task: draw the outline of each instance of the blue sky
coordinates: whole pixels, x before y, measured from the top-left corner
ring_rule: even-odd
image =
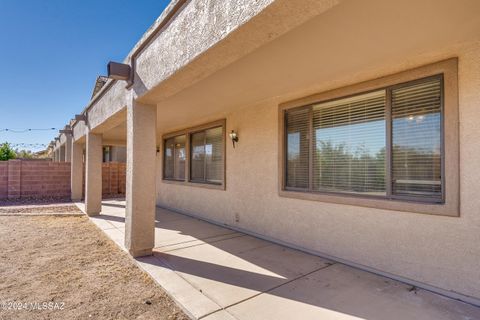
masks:
[[[47,143],[56,135],[57,131],[35,131],[24,133],[7,133],[1,129],[56,128],[64,126],[75,113],[79,113],[89,101],[96,76],[106,74],[106,65],[110,60],[122,61],[142,35],[161,13],[168,4],[169,0],[33,0],[0,0],[0,101],[0,142],[8,141],[14,144],[23,143]]]

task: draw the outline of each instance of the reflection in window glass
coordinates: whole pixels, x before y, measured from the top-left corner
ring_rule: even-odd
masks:
[[[309,184],[309,142],[308,138],[309,122],[308,118],[310,113],[308,109],[301,109],[286,113],[287,138],[287,150],[286,169],[287,173],[286,178],[286,185],[289,187],[303,189],[308,188]]]
[[[319,104],[313,106],[314,153],[313,154],[313,189],[319,191],[357,193],[375,195],[386,195],[385,178],[385,151],[386,147],[385,128],[385,89],[375,92]]]
[[[441,82],[439,78],[430,81],[406,86],[392,90],[392,167],[393,171],[392,184],[392,194],[422,197],[426,196],[441,199],[442,192],[441,177]]]
[[[185,180],[185,170],[186,152],[185,148],[186,136],[182,135],[165,140],[164,157],[164,178],[168,179],[181,180]]]
[[[192,134],[191,139],[191,162],[190,160],[191,172],[190,179],[193,181],[205,181],[205,131],[196,133]]]
[[[223,180],[223,130],[222,126],[191,134],[191,175],[190,179],[195,182],[203,182],[217,184],[221,184]]]

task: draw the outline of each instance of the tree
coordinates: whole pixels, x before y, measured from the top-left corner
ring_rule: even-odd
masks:
[[[0,145],[0,161],[5,161],[16,158],[16,154],[14,149],[12,148],[11,147],[9,143],[6,142]]]
[[[25,159],[30,159],[34,158],[33,153],[29,150],[16,150],[16,158]]]

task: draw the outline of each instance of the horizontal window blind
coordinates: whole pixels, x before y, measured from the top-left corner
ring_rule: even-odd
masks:
[[[317,191],[357,193],[377,195],[385,195],[386,191],[385,184],[385,149],[386,145],[385,124],[385,89],[375,92],[319,104],[313,106],[313,189]]]
[[[205,147],[206,175],[206,181],[220,184],[222,182],[223,174],[223,137],[222,133],[223,131],[222,127],[219,127],[207,130],[206,131],[206,138],[205,136],[206,143]]]
[[[204,182],[217,184],[221,184],[223,180],[224,161],[223,158],[223,148],[224,142],[223,127],[218,127],[191,134],[191,152],[192,156],[191,165],[191,180],[197,182]]]
[[[204,181],[205,179],[205,132],[204,131],[196,133],[191,135],[191,151],[190,172],[190,179],[193,181]]]
[[[392,194],[420,197],[426,197],[441,200],[442,194],[441,174],[442,170],[441,165],[441,79],[436,79],[405,86],[392,90],[392,167],[393,171],[392,182]]]
[[[186,158],[185,149],[186,135],[181,135],[174,137],[165,140],[164,157],[164,178],[169,179],[181,180],[185,180],[185,162]]]
[[[376,196],[385,198],[437,202],[443,201],[442,164],[443,160],[442,93],[442,76],[440,75],[353,96],[315,104],[285,111],[285,189],[301,191],[343,193]]]
[[[287,150],[286,169],[286,187],[305,189],[309,187],[309,123],[310,109],[290,110],[286,115],[286,126],[287,130],[286,135]]]

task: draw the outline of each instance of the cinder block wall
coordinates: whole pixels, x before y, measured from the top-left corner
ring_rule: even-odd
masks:
[[[107,162],[102,164],[102,194],[105,196],[109,196],[124,195],[126,187],[126,164],[117,162]]]
[[[0,162],[0,199],[36,198],[55,197],[70,197],[71,166],[69,162],[55,162],[39,160],[10,160]],[[109,162],[102,165],[102,187],[104,196],[116,196],[125,194],[125,175],[126,165],[123,163]]]
[[[126,192],[126,163],[121,162],[119,163],[118,164],[118,179],[119,181],[118,186],[118,190],[119,194],[125,194]]]
[[[20,168],[20,183],[19,187],[20,191],[20,197],[70,197],[70,163],[64,162],[36,161],[24,161],[16,160]],[[9,161],[9,168],[12,164],[12,161]],[[10,175],[9,177],[9,186],[10,184]],[[13,196],[9,196],[10,198],[14,198]]]
[[[0,162],[0,199],[11,199],[35,197],[41,198],[44,197],[66,197],[70,196],[70,164],[66,163],[37,160],[10,160]]]
[[[8,162],[0,162],[0,199],[2,199],[7,198],[8,194]]]

